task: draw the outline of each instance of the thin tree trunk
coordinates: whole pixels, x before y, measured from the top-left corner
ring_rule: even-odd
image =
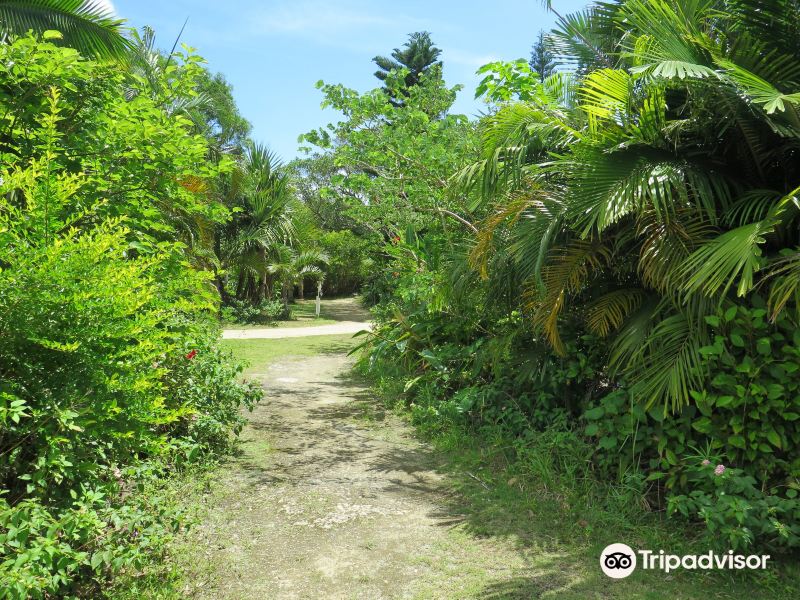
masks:
[[[262,247],[263,248],[259,248],[259,257],[264,268],[265,268],[265,272],[261,275],[258,292],[258,301],[265,300],[267,299],[267,291],[266,254],[266,249]]]
[[[237,299],[242,300],[245,292],[245,276],[243,272],[240,272],[239,275],[236,290],[236,295]]]
[[[215,278],[214,282],[220,296],[222,304],[228,304],[230,300],[230,295],[226,289],[225,282],[221,276],[217,275]]]

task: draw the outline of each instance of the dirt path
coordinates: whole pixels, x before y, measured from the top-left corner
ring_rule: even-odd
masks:
[[[370,327],[368,322],[341,321],[334,324],[291,328],[263,328],[241,329],[226,329],[223,333],[223,339],[275,339],[329,335],[354,334]]]
[[[500,592],[505,583],[532,572],[528,556],[508,540],[478,538],[463,528],[448,485],[438,470],[436,455],[414,438],[408,428],[393,416],[378,409],[366,390],[347,376],[350,361],[343,355],[327,355],[273,364],[267,372],[257,375],[266,388],[266,399],[254,413],[243,437],[243,454],[223,468],[219,482],[209,500],[208,513],[195,531],[190,558],[193,583],[184,590],[188,597],[216,599],[483,598],[517,597]]]

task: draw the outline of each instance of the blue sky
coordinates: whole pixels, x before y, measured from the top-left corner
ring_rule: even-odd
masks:
[[[477,115],[481,105],[472,99],[476,82],[475,69],[492,60],[509,60],[527,56],[539,30],[552,28],[554,21],[537,0],[497,0],[493,2],[422,1],[306,0],[223,0],[112,0],[116,13],[137,28],[148,24],[155,29],[160,47],[170,48],[185,19],[189,19],[182,41],[197,49],[212,70],[222,72],[234,88],[234,94],[243,115],[253,124],[253,137],[271,147],[287,160],[297,155],[297,135],[336,120],[336,113],[320,110],[321,94],[314,86],[318,80],[346,85],[361,91],[378,87],[372,56],[386,54],[404,43],[409,32],[428,30],[441,50],[448,84],[465,84],[454,110],[469,115]],[[586,5],[584,0],[557,0],[553,3],[565,14]]]

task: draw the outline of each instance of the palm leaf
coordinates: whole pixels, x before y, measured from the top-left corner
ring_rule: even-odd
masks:
[[[37,35],[49,30],[55,30],[61,33],[64,44],[74,48],[88,58],[126,60],[131,47],[129,42],[123,35],[123,21],[114,17],[103,4],[94,0],[0,0],[0,32],[9,35],[23,35],[32,29]]]
[[[607,336],[614,330],[618,329],[629,315],[638,309],[644,299],[644,293],[641,289],[633,288],[615,290],[607,293],[591,302],[587,305],[585,319],[589,330],[603,337]]]

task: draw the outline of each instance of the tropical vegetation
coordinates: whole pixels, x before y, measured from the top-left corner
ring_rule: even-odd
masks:
[[[285,164],[265,145],[254,140],[227,81],[185,45],[159,51],[154,30],[131,31],[91,0],[0,1],[0,598],[98,597],[113,577],[140,573],[184,522],[181,513],[163,508],[152,484],[209,465],[235,447],[237,435],[262,392],[220,346],[220,323],[264,323],[291,318],[295,297],[360,294],[376,320],[358,348],[358,369],[427,435],[471,440],[528,485],[578,519],[582,508],[612,513],[620,528],[644,522],[681,535],[690,546],[769,552],[789,563],[800,545],[800,201],[800,7],[791,0],[607,0],[556,18],[557,28],[539,36],[529,60],[496,61],[478,69],[484,113],[476,120],[452,112],[460,86],[447,86],[441,52],[428,32],[414,33],[388,57],[374,57],[380,87],[364,92],[320,80],[323,107],[339,112],[340,120],[300,136],[304,156]]]
[[[367,297],[376,304],[377,328],[366,340],[364,368],[384,386],[397,380],[415,419],[429,427],[454,426],[503,432],[504,445],[524,459],[525,441],[543,432],[564,431],[571,444],[588,446],[596,477],[634,495],[631,504],[706,523],[708,542],[729,547],[797,547],[800,542],[800,481],[795,447],[800,435],[798,329],[799,252],[797,146],[797,51],[791,42],[798,15],[794,2],[621,0],[590,5],[584,12],[558,17],[559,26],[542,41],[562,69],[538,75],[525,60],[485,65],[478,92],[490,109],[476,125],[450,113],[445,89],[432,77],[409,87],[400,68],[393,97],[425,98],[427,110],[381,102],[375,94],[359,95],[337,86],[323,86],[327,102],[344,112],[346,121],[309,137],[339,169],[325,193],[359,198],[353,207],[381,233],[383,276],[369,283]],[[696,470],[699,463],[723,467],[717,470]],[[445,101],[431,110],[431,96]],[[419,130],[405,129],[407,117]]]

